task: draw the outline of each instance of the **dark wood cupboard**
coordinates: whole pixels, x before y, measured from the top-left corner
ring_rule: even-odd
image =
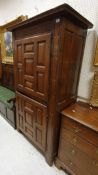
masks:
[[[9,28],[13,33],[14,44],[13,45],[14,50],[15,78],[15,88],[17,92],[17,99],[16,101],[17,107],[16,111],[17,115],[17,129],[22,131],[33,143],[35,146],[43,152],[49,165],[52,165],[54,158],[57,154],[59,135],[60,120],[59,116],[61,111],[67,106],[76,100],[77,94],[77,90],[79,78],[79,74],[82,60],[86,37],[87,29],[92,27],[92,24],[87,20],[68,5],[64,4],[34,17],[23,22],[11,28]]]

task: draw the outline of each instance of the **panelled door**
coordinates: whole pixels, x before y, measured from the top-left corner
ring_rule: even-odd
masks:
[[[15,56],[17,61],[16,62],[16,73],[17,83],[16,88],[17,90],[21,90],[25,92],[30,95],[40,98],[46,101],[47,101],[48,97],[48,93],[49,75],[50,55],[50,45],[51,35],[50,33],[48,34],[44,34],[31,37],[23,39],[24,40],[17,40],[15,43],[15,50],[16,55]]]
[[[23,95],[18,92],[16,94],[16,99],[17,105],[16,105],[17,123],[17,129],[23,132],[31,142],[32,142],[43,152],[45,152],[46,148],[46,139],[47,121],[47,108],[46,106],[41,104],[36,101],[31,99],[26,96]]]

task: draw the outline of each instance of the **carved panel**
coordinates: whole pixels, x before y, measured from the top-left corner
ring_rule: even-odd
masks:
[[[19,114],[19,125],[21,129],[24,129],[24,123],[23,116]]]
[[[37,55],[38,53],[37,60],[37,64],[40,65],[44,66],[45,60],[45,56],[46,52],[45,54],[46,46],[46,41],[41,41],[37,43],[38,52]]]
[[[38,148],[44,152],[46,148],[46,136],[47,118],[47,110],[46,106],[43,105],[27,97],[22,95],[23,94],[17,93],[17,106],[16,110],[17,116],[17,125],[18,129],[22,131],[28,138],[29,140],[35,144]]]
[[[45,131],[46,133],[47,123],[47,110],[44,108],[40,106],[41,107],[37,106],[36,109],[35,125],[35,142],[37,146],[41,149],[43,144],[43,150],[47,149],[46,148],[46,135]]]
[[[17,56],[18,62],[22,62],[22,44],[17,44]]]
[[[17,128],[18,128],[22,131],[24,132],[24,114],[23,116],[24,112],[24,107],[23,109],[24,104],[22,103],[24,103],[18,95],[17,98],[16,105],[17,103],[16,107],[16,111],[17,111],[19,112],[16,112],[17,118]]]
[[[27,108],[24,106],[24,113],[25,127],[25,133],[31,141],[33,138],[33,131],[34,117],[34,113],[33,109],[32,111]]]

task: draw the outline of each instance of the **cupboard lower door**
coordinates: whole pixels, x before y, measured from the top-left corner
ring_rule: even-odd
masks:
[[[17,129],[21,131],[33,144],[44,153],[46,149],[46,139],[47,121],[47,107],[44,105],[21,94],[22,93],[17,92],[16,95],[16,105],[17,123]]]

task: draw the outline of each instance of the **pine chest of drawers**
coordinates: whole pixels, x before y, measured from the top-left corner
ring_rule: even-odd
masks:
[[[65,109],[62,113],[61,118],[61,122],[60,137],[59,144],[58,155],[55,162],[58,167],[62,168],[68,172],[73,175],[98,175],[98,109],[93,108],[88,105],[81,103],[76,103]]]

